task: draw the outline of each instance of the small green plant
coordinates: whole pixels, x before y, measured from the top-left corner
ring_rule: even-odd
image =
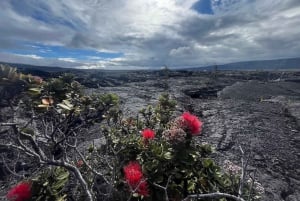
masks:
[[[55,167],[53,168],[49,168],[45,170],[36,177],[32,179],[31,180],[31,187],[32,195],[31,200],[40,201],[49,201],[53,200],[58,201],[62,201],[66,200],[67,193],[63,191],[66,185],[69,180],[69,172],[65,169],[61,167]]]
[[[13,82],[20,79],[21,75],[17,73],[17,69],[9,66],[7,65],[0,64],[0,79],[1,83],[8,82]]]
[[[144,120],[144,126],[151,128],[155,126],[156,126],[157,122],[162,129],[165,128],[167,123],[169,122],[172,115],[176,108],[176,101],[171,99],[170,98],[169,94],[165,93],[163,93],[159,98],[158,104],[154,107],[153,106],[149,106],[146,108],[144,108],[139,111],[142,116]]]
[[[168,193],[173,199],[182,198],[192,193],[205,193],[223,190],[223,186],[222,182],[224,175],[222,175],[220,169],[209,156],[212,150],[211,146],[205,145],[196,145],[190,141],[191,137],[200,132],[202,123],[195,117],[187,113],[185,115],[169,123],[169,128],[162,132],[156,128],[155,137],[149,139],[145,133],[148,130],[144,130],[141,135],[137,135],[138,131],[136,130],[128,134],[117,137],[113,135],[113,147],[122,147],[118,154],[117,158],[121,159],[119,162],[120,166],[136,161],[140,165],[147,182],[149,189],[149,195],[152,200],[166,200],[160,196],[163,192],[156,186],[164,186],[168,185]],[[119,178],[122,182],[122,173]],[[135,194],[137,193],[131,190],[131,193]],[[187,121],[183,120],[186,115]]]
[[[30,87],[36,86],[41,84],[43,82],[42,78],[41,78],[37,76],[27,75],[20,73],[17,72],[17,69],[7,65],[0,64],[0,84],[1,88],[0,93],[1,100],[0,101],[0,105],[4,104],[9,105],[11,105],[17,97],[20,97],[22,93],[28,89]]]
[[[240,183],[240,174],[230,174],[222,169],[222,167],[216,164],[210,156],[213,151],[213,147],[208,144],[199,144],[194,142],[193,138],[201,133],[202,127],[202,122],[195,116],[187,112],[179,117],[172,119],[172,112],[175,107],[175,103],[170,100],[168,96],[164,95],[160,98],[157,107],[151,107],[141,110],[142,119],[129,119],[114,127],[108,127],[106,136],[109,146],[113,149],[111,153],[116,157],[115,164],[119,170],[116,175],[116,188],[127,191],[131,199],[160,200],[181,200],[192,194],[206,194],[216,192],[226,192],[238,196],[238,191]],[[245,185],[244,192],[246,196],[250,187],[250,185]],[[222,197],[221,201],[230,200],[230,198]]]

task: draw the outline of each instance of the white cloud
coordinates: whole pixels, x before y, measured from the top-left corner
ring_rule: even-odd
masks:
[[[78,61],[74,58],[64,57],[66,58],[58,58],[59,61],[74,62],[76,62]]]
[[[30,58],[35,59],[42,59],[42,57],[39,57],[41,56],[30,54],[32,55],[22,54],[16,54],[17,56]]]
[[[101,60],[105,59],[105,58],[97,56],[87,56],[87,59],[90,60]]]
[[[66,61],[57,59],[53,59],[45,58],[34,55],[23,55],[19,54],[1,53],[0,51],[0,61],[12,63],[18,63],[34,65],[39,66],[53,66],[62,67],[60,66],[67,67],[74,67],[82,65],[82,63]]]

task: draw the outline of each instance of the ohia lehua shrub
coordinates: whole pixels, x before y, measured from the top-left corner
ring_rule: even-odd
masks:
[[[47,81],[40,80],[36,77],[29,76],[25,79],[31,79],[28,89],[27,107],[31,107],[37,114],[51,117],[51,121],[59,121],[67,118],[71,120],[65,131],[63,127],[60,128],[65,137],[83,122],[86,128],[95,123],[102,123],[99,131],[105,138],[105,144],[98,147],[91,145],[78,157],[73,158],[72,167],[77,168],[79,173],[86,182],[92,194],[94,200],[103,200],[105,195],[112,197],[111,200],[167,200],[181,200],[191,194],[201,194],[217,192],[224,192],[234,195],[238,195],[238,187],[240,183],[240,172],[225,172],[211,157],[214,148],[208,144],[201,144],[196,142],[195,137],[201,137],[203,122],[196,116],[187,111],[175,118],[173,113],[176,108],[176,102],[167,94],[162,94],[155,106],[150,106],[140,111],[138,117],[124,117],[119,107],[119,99],[115,94],[93,95],[84,95],[83,87],[69,74],[65,74],[57,78],[52,78]],[[71,183],[70,171],[62,166],[60,167],[46,167],[36,175],[32,175],[28,180],[20,182],[7,193],[7,199],[20,201],[31,200],[68,200],[68,193],[65,188]],[[95,172],[100,172],[108,185],[115,190],[110,191],[114,196],[98,192]],[[243,191],[249,195],[251,183],[245,183]],[[80,189],[76,192],[82,194],[76,200],[84,200],[84,190]],[[229,201],[228,197],[214,200]],[[27,128],[23,128],[23,132],[28,133]],[[63,161],[58,156],[55,161]],[[60,135],[52,135],[58,139]],[[16,76],[12,76],[14,80]]]

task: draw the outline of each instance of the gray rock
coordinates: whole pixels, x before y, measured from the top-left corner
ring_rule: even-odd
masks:
[[[299,182],[300,181],[299,174],[300,165],[299,156],[300,149],[299,144],[299,121],[300,117],[299,113],[300,87],[300,83],[279,82],[241,81],[228,83],[228,86],[218,92],[218,97],[211,96],[208,98],[201,94],[195,95],[196,92],[202,93],[202,90],[209,89],[209,95],[214,87],[207,87],[207,83],[203,83],[200,77],[182,78],[178,77],[175,79],[171,78],[168,82],[171,87],[167,92],[178,101],[179,107],[176,113],[179,114],[184,110],[188,110],[201,117],[204,123],[204,129],[202,135],[196,140],[208,142],[215,146],[217,151],[216,156],[218,161],[229,159],[239,164],[241,155],[238,147],[242,146],[249,159],[249,165],[257,169],[257,177],[267,191],[263,197],[263,201],[280,201],[284,199],[293,201],[299,198],[298,195],[300,191]],[[140,108],[149,104],[155,104],[160,93],[166,92],[160,88],[155,88],[154,81],[149,81],[145,82],[132,83],[124,88],[117,87],[104,89],[111,92],[116,92],[124,100],[123,109],[127,110],[131,114],[136,114]],[[220,82],[218,86],[223,85]]]

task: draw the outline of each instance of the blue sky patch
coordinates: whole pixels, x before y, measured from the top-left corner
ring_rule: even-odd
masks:
[[[192,9],[193,9],[200,13],[200,14],[204,14],[213,15],[214,13],[212,9],[211,2],[210,0],[199,0],[199,1],[195,3],[192,7]]]
[[[116,58],[123,57],[124,55],[123,53],[119,52],[109,52],[99,51],[88,49],[74,49],[61,46],[53,46],[38,44],[37,44],[28,43],[24,44],[23,48],[17,49],[8,49],[4,51],[7,53],[19,54],[26,55],[36,55],[40,57],[47,58],[71,58],[79,61],[92,60],[96,61],[97,60],[102,60]]]

